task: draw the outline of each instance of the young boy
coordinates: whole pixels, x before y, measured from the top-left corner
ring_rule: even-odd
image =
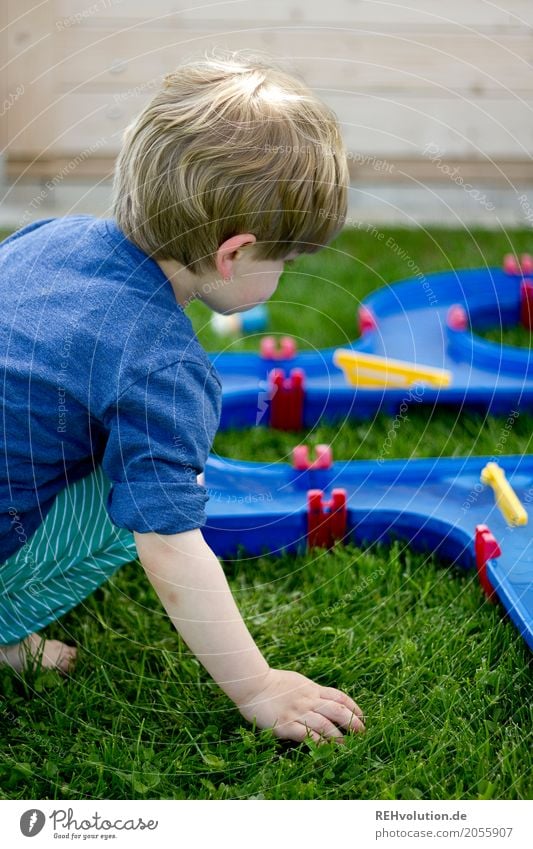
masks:
[[[189,63],[165,77],[161,90],[126,130],[114,177],[112,219],[78,216],[36,221],[11,236],[0,245],[1,336],[3,409],[0,500],[0,660],[18,669],[38,655],[44,665],[69,671],[76,649],[38,636],[40,630],[84,599],[122,564],[138,558],[177,631],[243,716],[284,739],[344,740],[341,730],[364,731],[361,710],[349,696],[335,688],[318,685],[299,673],[270,667],[243,622],[220,564],[202,537],[207,495],[200,478],[216,432],[220,412],[221,384],[183,309],[195,297],[222,314],[247,309],[273,295],[286,259],[317,250],[335,235],[346,215],[347,161],[335,117],[302,83],[266,62],[234,53],[229,57]]]

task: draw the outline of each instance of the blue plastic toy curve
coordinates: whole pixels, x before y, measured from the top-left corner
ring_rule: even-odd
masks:
[[[211,457],[206,465],[206,484],[209,495],[207,524],[203,528],[204,536],[217,555],[224,558],[233,557],[242,545],[249,556],[305,550],[307,529],[307,491],[311,488],[323,489],[326,494],[334,487],[346,488],[348,510],[347,537],[359,544],[401,537],[416,549],[437,552],[446,560],[468,568],[475,565],[474,541],[476,524],[488,524],[502,548],[502,557],[488,563],[490,581],[519,631],[533,651],[533,533],[530,526],[509,528],[495,504],[493,490],[480,484],[481,469],[492,458],[486,457],[337,462],[328,470],[297,471],[287,464],[265,465]],[[519,498],[527,503],[533,500],[533,455],[497,458]]]
[[[379,410],[394,416],[403,403],[446,404],[501,415],[514,410],[533,410],[533,355],[531,350],[503,346],[483,340],[469,331],[453,331],[448,328],[446,320],[449,308],[456,304],[463,305],[472,322],[481,327],[490,322],[505,324],[517,323],[520,310],[520,279],[495,268],[458,270],[400,282],[376,291],[363,302],[374,313],[378,328],[346,346],[355,350],[450,370],[452,376],[451,385],[445,388],[416,387],[416,395],[407,389],[360,388],[348,386],[341,371],[333,363],[334,348],[313,352],[302,352],[292,359],[273,362],[251,353],[210,353],[223,382],[223,404],[221,428],[266,424],[267,375],[274,365],[288,372],[292,367],[304,368],[305,376],[304,426],[311,427],[321,420],[336,420],[351,416],[358,418],[373,417]]]

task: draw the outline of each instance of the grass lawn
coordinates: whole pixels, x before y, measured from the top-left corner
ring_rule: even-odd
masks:
[[[533,794],[531,653],[498,608],[484,601],[475,575],[411,550],[399,541],[390,548],[339,547],[329,552],[227,563],[227,576],[248,626],[272,666],[294,669],[325,685],[337,686],[353,696],[367,715],[367,734],[347,737],[345,747],[276,741],[269,730],[255,732],[208,676],[173,629],[138,564],[129,564],[85,603],[46,630],[47,635],[77,643],[80,659],[71,681],[45,670],[21,677],[7,669],[0,669],[2,748],[0,783],[1,798],[424,799],[531,799]],[[360,300],[373,289],[413,274],[411,259],[422,272],[499,264],[504,253],[531,250],[529,231],[504,232],[386,229],[383,238],[363,231],[347,231],[319,255],[301,258],[287,270],[269,307],[272,331],[297,335],[301,348],[343,344],[355,336],[355,313]],[[504,431],[505,420],[439,410],[430,413],[413,409],[397,432],[389,457],[493,454],[506,433],[506,453],[531,453],[533,417],[520,414],[511,430]],[[386,416],[312,429],[308,442],[333,442],[336,459],[377,457],[391,425]],[[218,434],[214,448],[221,455],[268,461],[286,459],[293,445],[307,437],[259,429]],[[193,303],[189,312],[204,344],[213,350],[222,347],[206,326],[208,311]],[[529,334],[508,330],[496,337],[513,344],[528,345]],[[234,347],[257,347],[257,339]]]

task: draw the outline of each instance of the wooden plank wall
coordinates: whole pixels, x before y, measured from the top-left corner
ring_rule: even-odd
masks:
[[[364,179],[423,179],[443,177],[442,163],[460,167],[462,177],[500,181],[533,180],[533,0],[508,0],[500,5],[484,0],[386,0],[224,0],[207,4],[181,0],[8,0],[7,69],[1,78],[4,101],[2,136],[9,174],[19,177],[64,172],[63,178],[109,174],[125,126],[151,97],[162,75],[186,59],[216,48],[264,50],[291,66],[335,109],[343,128],[353,173]]]

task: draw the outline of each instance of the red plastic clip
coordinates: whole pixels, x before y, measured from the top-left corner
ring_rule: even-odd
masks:
[[[533,257],[529,254],[522,254],[521,257],[520,263],[522,274],[525,276],[531,276],[533,273]]]
[[[513,254],[508,253],[504,255],[503,262],[503,269],[507,274],[514,275],[521,275],[520,265],[517,257]]]
[[[358,318],[359,328],[361,335],[377,329],[377,321],[371,309],[367,306],[361,305],[358,310]]]
[[[521,285],[520,294],[520,319],[523,326],[530,331],[533,331],[533,282],[527,281],[523,281]]]
[[[331,446],[327,444],[317,444],[315,450],[316,458],[312,461],[309,460],[309,449],[307,445],[300,445],[295,447],[292,452],[293,468],[300,471],[312,469],[328,469],[332,467],[333,457]]]
[[[468,328],[468,319],[466,311],[463,306],[456,304],[450,307],[447,314],[447,326],[454,330],[463,331]]]
[[[479,580],[487,599],[494,601],[495,591],[487,575],[487,561],[501,556],[501,549],[496,539],[487,525],[481,524],[476,526],[475,533],[475,547],[476,563]]]
[[[346,535],[347,513],[346,499],[346,489],[337,488],[332,490],[332,498],[328,501],[323,501],[323,491],[318,489],[312,489],[308,491],[308,527],[307,536],[309,548],[316,547],[331,547],[336,539],[341,539]]]
[[[301,430],[303,426],[303,414],[305,390],[304,385],[305,371],[299,367],[291,370],[289,378],[285,378],[285,373],[283,369],[274,369],[269,373],[270,405],[270,427],[281,430]]]
[[[260,346],[260,354],[263,359],[274,360],[289,360],[294,358],[297,352],[297,347],[296,342],[293,337],[289,336],[281,337],[279,349],[277,349],[275,336],[266,336],[261,339]]]

